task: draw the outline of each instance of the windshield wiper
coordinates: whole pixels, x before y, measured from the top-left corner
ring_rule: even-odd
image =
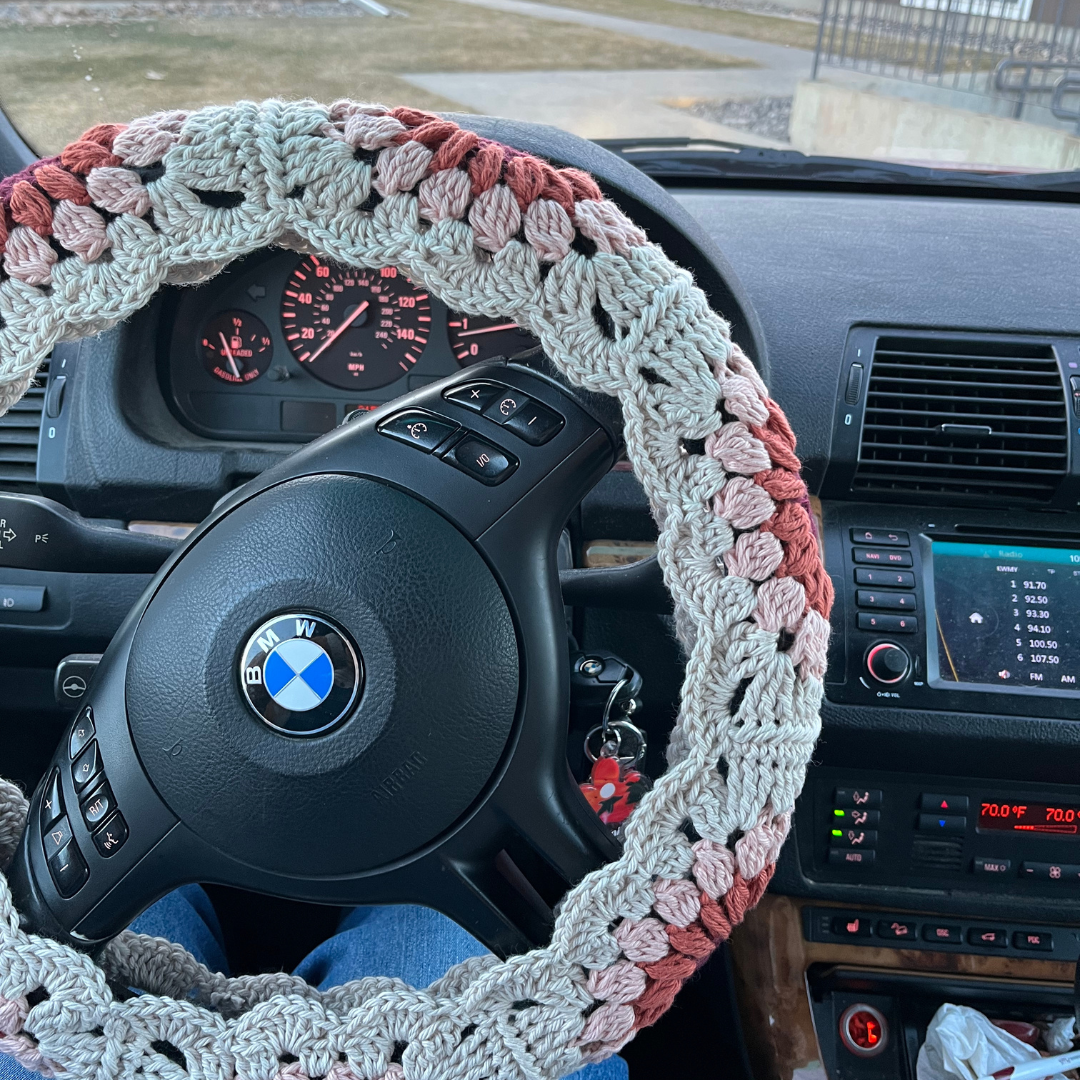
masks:
[[[925,167],[897,162],[813,156],[796,151],[754,147],[731,142],[693,138],[661,138],[653,139],[598,139],[599,144],[620,156],[662,184],[689,186],[712,184],[731,186],[747,183],[805,187],[857,185],[865,189],[963,189],[1031,197],[1033,192],[1047,196],[1080,194],[1080,172],[1014,172]]]

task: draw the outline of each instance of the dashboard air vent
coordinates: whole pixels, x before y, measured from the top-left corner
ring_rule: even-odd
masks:
[[[50,361],[46,358],[28,392],[6,414],[0,417],[0,491],[36,493],[36,471],[39,435]]]
[[[852,484],[854,490],[901,496],[906,493],[972,501],[1046,502],[1052,497],[1067,469],[1068,417],[1060,371],[1054,351],[1049,344],[993,339],[881,336],[876,340],[867,387],[867,399],[858,464]]]

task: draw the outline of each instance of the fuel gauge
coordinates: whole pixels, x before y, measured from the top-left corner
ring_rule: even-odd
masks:
[[[254,381],[268,368],[273,356],[273,345],[270,333],[264,323],[248,311],[230,310],[216,314],[206,323],[199,338],[199,346],[205,368],[213,376],[229,384],[245,384]]]

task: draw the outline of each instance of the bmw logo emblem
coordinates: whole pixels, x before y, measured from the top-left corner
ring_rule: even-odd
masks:
[[[253,632],[244,648],[240,663],[240,683],[246,701],[259,719],[279,733],[296,736],[311,736],[325,733],[342,721],[355,703],[363,683],[363,667],[359,652],[343,628],[324,616],[291,612],[268,620]]]

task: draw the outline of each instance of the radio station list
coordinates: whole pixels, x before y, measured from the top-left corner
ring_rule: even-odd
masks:
[[[933,546],[934,588],[937,626],[939,680],[944,683],[987,684],[1013,688],[1080,692],[1080,550],[936,542]]]

